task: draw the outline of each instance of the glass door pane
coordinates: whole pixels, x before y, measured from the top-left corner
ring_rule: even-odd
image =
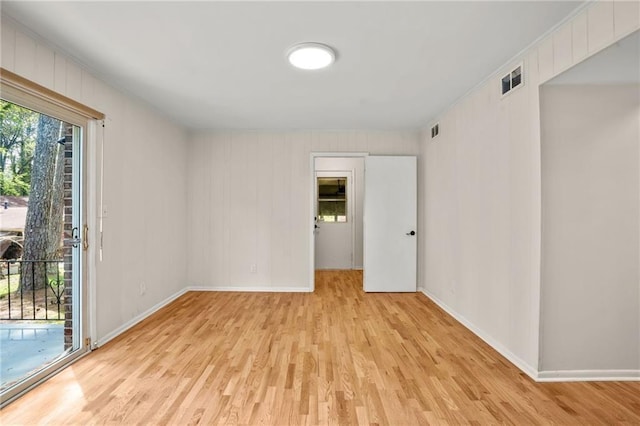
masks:
[[[82,349],[82,282],[81,278],[82,254],[82,128],[60,120],[2,100],[0,115],[0,250],[0,391],[2,403],[65,363]]]

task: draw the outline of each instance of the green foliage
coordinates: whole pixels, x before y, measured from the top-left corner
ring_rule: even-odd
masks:
[[[25,181],[26,176],[24,174],[18,175],[11,175],[7,173],[0,171],[0,194],[8,196],[28,196],[30,188],[30,183]]]
[[[38,117],[38,113],[0,99],[0,193],[4,195],[28,195],[32,164],[35,148]]]

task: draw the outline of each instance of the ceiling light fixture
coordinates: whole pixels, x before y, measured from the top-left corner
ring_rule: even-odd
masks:
[[[334,50],[329,46],[319,43],[302,43],[292,46],[287,52],[287,57],[289,61],[294,67],[305,70],[316,70],[328,67],[335,61],[336,55]]]

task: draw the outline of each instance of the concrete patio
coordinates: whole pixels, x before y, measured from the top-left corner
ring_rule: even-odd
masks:
[[[20,379],[58,358],[64,352],[64,328],[62,322],[6,322],[0,323],[0,387],[4,387],[8,384]]]

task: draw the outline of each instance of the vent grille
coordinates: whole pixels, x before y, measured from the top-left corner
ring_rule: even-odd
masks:
[[[501,79],[501,93],[503,97],[513,90],[523,85],[524,81],[523,76],[523,64],[521,63],[515,68]]]
[[[435,124],[431,129],[431,138],[435,138],[439,133],[439,124]]]

